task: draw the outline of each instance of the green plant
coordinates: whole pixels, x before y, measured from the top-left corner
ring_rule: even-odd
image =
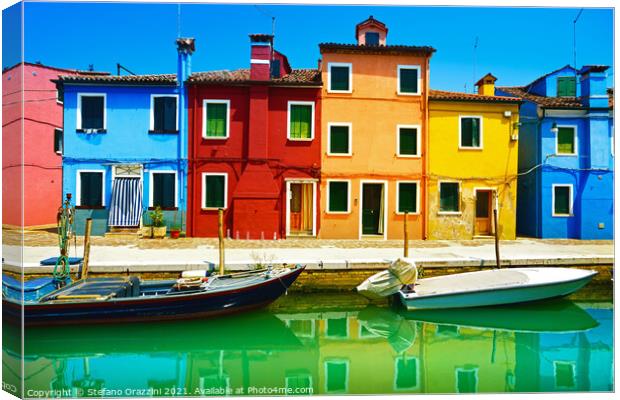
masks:
[[[163,227],[164,225],[164,216],[160,206],[157,206],[154,211],[149,212],[149,216],[152,222],[152,226],[155,227]]]

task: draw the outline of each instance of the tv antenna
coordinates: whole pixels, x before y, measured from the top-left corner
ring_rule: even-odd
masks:
[[[475,90],[476,74],[476,58],[479,39],[476,35],[473,50],[473,77],[472,92],[476,91]]]
[[[577,63],[576,56],[577,58],[576,47],[576,24],[584,9],[582,8],[581,8],[574,20],[573,23],[573,50],[574,62],[573,66],[576,71],[577,68]]]

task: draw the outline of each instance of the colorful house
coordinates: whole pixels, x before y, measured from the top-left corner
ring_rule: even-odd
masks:
[[[188,81],[189,101],[189,151],[188,204],[189,208],[187,233],[192,236],[217,236],[218,224],[218,209],[224,209],[225,227],[228,237],[243,239],[273,239],[294,236],[315,236],[318,231],[319,178],[321,139],[321,106],[320,99],[321,75],[317,69],[292,69],[285,55],[273,49],[273,35],[258,34],[250,36],[251,45],[250,68],[231,71],[213,71],[192,74]]]
[[[428,110],[429,60],[435,49],[423,46],[387,45],[388,28],[372,16],[356,26],[356,44],[323,43],[319,45],[322,57],[321,68],[324,85],[322,93],[322,127],[324,134],[321,152],[321,204],[319,237],[329,239],[353,239],[366,238],[395,239],[403,237],[404,212],[409,212],[410,238],[420,239],[426,237],[425,215],[426,205],[425,197],[426,149]]]
[[[56,226],[57,207],[61,205],[63,134],[62,116],[63,112],[63,104],[62,91],[58,91],[52,80],[60,75],[93,77],[108,75],[105,73],[58,68],[35,63],[25,62],[3,70],[2,77],[2,96],[3,188],[2,192],[3,202],[3,226],[11,227],[48,228]],[[42,203],[50,206],[41,207]]]
[[[523,87],[497,87],[497,94],[522,97],[524,102],[520,109],[518,199],[517,230],[519,234],[544,238],[613,239],[613,132],[609,100],[606,88],[606,66],[585,66],[578,71],[568,65],[541,77]]]
[[[518,140],[519,98],[494,96],[495,77],[488,74],[478,82],[478,94],[471,94],[434,90],[430,90],[429,103],[430,113],[428,147],[429,176],[428,183],[428,239],[467,239],[494,235],[493,209],[498,209],[499,238],[510,240],[515,239],[516,233]]]
[[[65,150],[63,156],[63,194],[72,193],[76,207],[76,231],[82,234],[85,218],[93,218],[93,234],[100,235],[109,232],[137,232],[147,210],[159,206],[163,209],[166,226],[182,225],[186,208],[187,142],[185,95],[183,83],[189,75],[190,59],[194,46],[194,39],[177,39],[178,57],[178,74],[110,76],[62,76],[57,80],[64,93]]]

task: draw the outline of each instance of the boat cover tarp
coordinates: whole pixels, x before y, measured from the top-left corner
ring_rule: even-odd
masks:
[[[406,258],[399,258],[390,264],[389,268],[370,277],[357,287],[357,292],[371,299],[376,299],[389,296],[398,292],[403,285],[407,285],[415,283],[417,276],[417,270],[413,260]]]

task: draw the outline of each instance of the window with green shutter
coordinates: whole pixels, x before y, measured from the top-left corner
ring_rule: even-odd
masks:
[[[399,142],[398,155],[405,156],[414,156],[418,155],[418,128],[404,128],[400,127],[399,130]]]
[[[105,129],[104,123],[105,117],[105,96],[101,95],[80,95],[81,106],[81,125],[77,128],[87,130],[94,129],[96,130]]]
[[[418,359],[414,357],[407,357],[403,356],[398,358],[396,364],[396,374],[395,387],[398,389],[409,389],[414,388],[418,386],[418,378],[419,374],[418,367]]]
[[[574,76],[572,77],[557,77],[557,97],[576,97],[576,80]]]
[[[347,125],[331,125],[329,132],[329,154],[350,154],[350,127]]]
[[[84,207],[99,208],[103,206],[102,198],[103,190],[103,172],[80,172],[80,197],[79,206]]]
[[[343,91],[347,92],[351,90],[350,73],[351,69],[351,65],[329,65],[329,91]]]
[[[312,114],[313,106],[310,104],[289,104],[289,139],[305,140],[312,139]]]
[[[177,132],[177,127],[176,121],[177,119],[177,100],[175,96],[155,96],[153,99],[153,125],[152,130],[156,132]]]
[[[349,182],[345,181],[330,181],[328,184],[328,212],[349,212],[349,208],[348,189]]]
[[[459,183],[455,182],[441,182],[440,185],[440,212],[459,212],[459,202],[460,198],[459,193]]]
[[[226,208],[226,175],[205,175],[204,196],[204,201],[203,208]]]
[[[557,138],[557,154],[575,154],[575,127],[558,127]]]
[[[407,212],[409,213],[413,213],[417,212],[417,190],[418,186],[417,183],[411,182],[398,182],[398,212],[401,213]]]
[[[228,137],[228,109],[229,105],[228,102],[212,102],[206,101],[205,104],[206,111],[205,134],[206,138],[224,138]]]
[[[570,215],[571,209],[571,186],[554,186],[554,215]]]
[[[151,175],[153,176],[152,203],[152,207],[160,206],[163,209],[170,209],[176,207],[175,201],[176,185],[176,174],[169,172],[155,172]]]
[[[399,94],[418,94],[419,92],[418,82],[419,76],[419,67],[410,67],[400,66],[398,70],[399,78]]]
[[[461,130],[460,135],[460,147],[467,148],[481,148],[481,117],[461,117],[460,122],[460,126]]]

